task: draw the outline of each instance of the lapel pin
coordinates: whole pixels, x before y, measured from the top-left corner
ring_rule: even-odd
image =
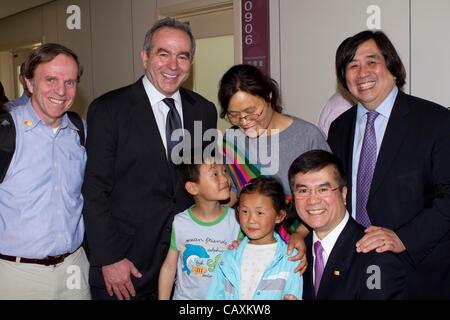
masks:
[[[32,126],[32,122],[28,120],[27,120],[23,122],[25,123],[24,124],[27,126]]]
[[[338,270],[334,270],[333,273],[334,276],[340,276],[340,271]]]

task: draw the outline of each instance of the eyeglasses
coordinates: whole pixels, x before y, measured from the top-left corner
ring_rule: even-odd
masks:
[[[303,187],[298,189],[294,191],[294,196],[299,199],[305,199],[311,197],[313,193],[318,197],[322,197],[321,198],[330,196],[335,191],[341,187],[338,186],[334,188],[333,188],[325,186],[324,187],[320,187],[312,189]]]
[[[259,114],[257,113],[249,114],[245,116],[241,117],[240,114],[242,113],[238,112],[231,112],[227,113],[227,118],[230,123],[235,125],[239,125],[240,124],[242,120],[244,120],[249,123],[254,122],[261,116],[264,111],[264,106],[263,108]]]

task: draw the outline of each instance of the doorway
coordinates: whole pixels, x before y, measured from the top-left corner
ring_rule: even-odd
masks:
[[[27,47],[29,48],[24,48],[12,51],[13,62],[14,78],[14,92],[15,96],[14,99],[16,99],[22,95],[23,93],[23,87],[19,79],[20,72],[20,68],[21,64],[25,61],[31,52],[33,48],[34,47]]]
[[[20,65],[26,60],[28,56],[34,48],[38,47],[42,43],[37,43],[29,45],[8,49],[10,50],[0,52],[0,80],[5,87],[5,91],[9,100],[13,100],[21,96],[23,92],[23,88],[19,80],[20,69]]]

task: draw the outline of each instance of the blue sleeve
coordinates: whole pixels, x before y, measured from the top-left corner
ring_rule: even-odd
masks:
[[[225,288],[225,278],[221,268],[217,267],[216,268],[213,274],[210,285],[209,285],[207,294],[206,299],[209,300],[224,300],[225,298],[225,294],[224,290]]]
[[[302,300],[303,282],[303,278],[300,273],[295,273],[294,271],[298,264],[298,262],[296,261],[291,261],[287,260],[287,262],[289,266],[289,274],[284,292],[283,291],[283,296],[286,295],[291,295],[295,296],[298,300]]]

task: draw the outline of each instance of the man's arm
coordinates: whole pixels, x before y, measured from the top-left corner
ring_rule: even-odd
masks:
[[[392,300],[407,299],[407,275],[402,262],[393,253],[373,253],[373,256],[367,264],[364,270],[360,270],[362,274],[360,286],[361,291],[357,298],[363,300]]]
[[[367,252],[373,250],[380,252],[390,251],[398,253],[402,252],[406,249],[409,257],[416,263],[424,259],[440,240],[446,234],[450,231],[450,127],[450,114],[443,114],[444,119],[440,123],[439,136],[433,143],[431,157],[429,164],[432,168],[431,173],[432,177],[426,177],[432,181],[434,198],[431,207],[423,208],[420,213],[416,215],[414,219],[397,230],[391,230],[384,228],[372,227],[367,230],[366,234],[358,243],[359,247],[363,248],[363,252]]]
[[[297,248],[297,254],[289,258],[289,260],[294,261],[300,261],[298,266],[296,267],[295,272],[299,272],[302,274],[305,272],[308,265],[307,261],[305,239],[309,232],[308,228],[304,224],[300,224],[297,228],[295,232],[291,234],[289,238],[288,249],[288,256],[292,253],[293,248]]]
[[[142,276],[132,262],[124,258],[130,242],[129,235],[118,232],[119,228],[112,216],[111,194],[115,183],[115,168],[118,134],[117,122],[111,111],[111,106],[107,104],[104,98],[95,100],[89,107],[87,122],[89,132],[87,137],[86,148],[88,157],[82,191],[84,199],[84,205],[83,212],[89,249],[90,264],[94,266],[101,266],[106,289],[111,296],[115,294],[118,299],[128,299],[136,294],[131,280],[131,275],[138,278]],[[123,225],[119,229],[132,229],[130,225]]]
[[[84,205],[83,212],[90,254],[91,264],[97,266],[109,265],[122,260],[125,256],[126,247],[124,239],[120,238],[117,232],[117,227],[112,217],[112,212],[111,195],[115,182],[114,166],[116,161],[117,135],[117,127],[116,121],[112,115],[110,106],[106,103],[104,99],[97,99],[90,105],[87,118],[88,134],[86,142],[87,161],[82,192],[84,199]]]

